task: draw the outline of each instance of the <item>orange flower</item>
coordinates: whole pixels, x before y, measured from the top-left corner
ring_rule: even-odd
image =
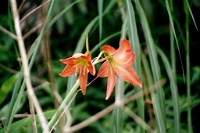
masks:
[[[86,89],[88,77],[88,72],[90,72],[94,77],[96,70],[95,72],[95,68],[91,61],[91,57],[90,54],[86,53],[87,54],[77,53],[75,54],[71,57],[66,59],[61,59],[60,61],[65,64],[67,65],[64,69],[59,75],[63,77],[67,77],[72,75],[78,73],[80,82],[80,86],[81,90],[84,95],[86,94]]]
[[[107,53],[105,54],[107,59],[106,60],[102,65],[97,75],[99,77],[108,77],[107,89],[106,94],[106,100],[110,97],[114,89],[114,87],[116,83],[116,76],[117,76],[121,79],[132,84],[137,87],[142,87],[142,84],[137,75],[136,71],[132,68],[132,64],[134,63],[134,59],[135,55],[131,48],[131,46],[128,40],[124,39],[123,38],[119,48],[117,50],[112,47],[109,45],[104,45],[101,49]]]

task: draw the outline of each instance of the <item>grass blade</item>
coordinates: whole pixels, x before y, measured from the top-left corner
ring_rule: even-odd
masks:
[[[158,53],[161,57],[165,67],[165,69],[168,75],[170,83],[171,94],[172,96],[173,105],[174,119],[174,132],[176,133],[180,133],[180,116],[179,109],[180,111],[179,106],[179,100],[178,91],[175,78],[174,77],[172,70],[170,66],[170,64],[166,56],[163,52],[159,47],[156,47],[156,49]]]
[[[160,78],[160,70],[159,65],[157,59],[157,57],[154,44],[149,27],[145,14],[139,2],[139,0],[134,1],[136,2],[137,11],[138,11],[140,17],[140,21],[142,26],[145,38],[147,42],[147,45],[149,53],[151,66],[153,72],[153,76],[154,82],[158,82]],[[154,104],[154,111],[156,118],[157,125],[158,131],[159,132],[165,133],[166,132],[165,123],[165,101],[164,94],[162,89],[160,89],[156,92],[158,92],[157,96],[155,92],[152,93],[152,97]]]
[[[199,31],[195,20],[191,9],[189,4],[188,0],[184,0],[184,2],[187,7],[192,18],[194,24],[197,30],[198,31]],[[189,18],[188,17],[188,19],[189,19]]]
[[[135,13],[134,9],[130,0],[126,0],[126,5],[127,13],[127,17],[126,15],[128,22],[127,20],[128,25],[127,26],[129,30],[128,32],[129,34],[129,39],[131,43],[133,50],[135,53],[136,54],[135,59],[134,67],[139,77],[140,80],[141,78],[141,66],[140,49],[140,45],[138,35],[137,28],[136,24]],[[142,96],[141,98],[140,98],[135,102],[137,102],[139,117],[144,120],[144,100]],[[142,133],[146,132],[145,131],[141,126],[140,128]],[[137,91],[141,91],[141,89],[139,88],[137,88]]]
[[[190,48],[189,44],[190,45],[189,34],[189,12],[190,12],[191,14],[190,10],[188,11],[186,7],[190,6],[189,5],[187,0],[185,0],[184,3],[185,10],[183,11],[185,11],[186,19],[185,25],[186,31],[185,29],[186,40],[185,45],[186,43],[186,77],[187,93],[187,100],[188,104],[187,111],[187,116],[188,126],[187,124],[188,128],[188,132],[192,133],[193,132],[192,129],[192,114],[191,109],[192,111],[191,102],[192,104],[191,95],[191,88],[190,77],[191,79],[190,72]]]
[[[102,20],[103,6],[103,0],[98,0],[98,6],[99,20],[99,41],[101,41],[102,37]]]
[[[169,32],[170,36],[170,47],[171,61],[171,65],[172,71],[174,75],[175,81],[176,79],[176,65],[175,50],[174,40],[173,29],[171,25],[170,26],[170,34]],[[170,5],[173,13],[173,0],[170,0]]]
[[[184,80],[185,82],[185,77],[183,65],[181,57],[182,57],[180,51],[178,40],[176,34],[175,27],[174,29],[173,17],[171,16],[173,16],[171,12],[170,7],[168,0],[165,0],[165,2],[168,14],[170,22],[170,25],[172,29],[175,39],[178,51],[180,59],[181,67],[182,65],[182,71]]]
[[[122,133],[123,129],[123,105],[119,106],[118,106],[114,109],[113,114],[113,132],[116,133]],[[118,78],[117,78],[115,90],[115,104],[118,105],[120,104],[118,103],[121,103],[124,97],[124,81],[123,81]]]

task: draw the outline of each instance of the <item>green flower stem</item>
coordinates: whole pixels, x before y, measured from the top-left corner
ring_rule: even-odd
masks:
[[[59,107],[56,112],[51,119],[48,124],[48,128],[50,129],[56,122],[58,117],[59,117],[59,113],[60,115],[62,111],[68,102],[71,100],[80,84],[79,80],[77,80],[73,87],[69,92],[68,94],[63,101]]]
[[[113,132],[118,133],[122,133],[123,129],[123,110],[124,102],[123,104],[124,92],[124,81],[120,80],[122,79],[117,78],[117,80],[115,90],[115,103],[116,109],[115,107],[113,114],[114,112],[113,119],[113,124],[114,124],[113,128]]]
[[[86,52],[89,53],[90,52],[89,49],[89,43],[88,38],[88,34],[86,34]]]
[[[100,52],[100,53],[96,59],[93,63],[93,65],[98,64],[96,63],[102,62],[102,60],[99,60],[99,59],[102,55],[102,54],[106,53],[104,51]],[[103,57],[103,61],[105,60]]]

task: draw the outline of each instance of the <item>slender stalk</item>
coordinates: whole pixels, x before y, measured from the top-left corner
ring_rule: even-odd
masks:
[[[18,12],[20,12],[26,1],[27,0],[23,0],[20,5],[18,9]]]
[[[62,111],[66,105],[71,99],[75,93],[80,84],[78,79],[71,90],[70,88],[70,90],[68,94],[65,98],[62,103],[59,107],[56,112],[51,119],[48,124],[48,128],[50,128],[57,122],[57,118],[60,116],[57,116],[61,113],[59,112],[63,112]]]
[[[23,118],[31,116],[30,114],[25,113],[23,114],[18,114],[14,115],[14,118]],[[0,121],[2,121],[6,120],[6,117],[0,117]]]
[[[113,117],[114,121],[114,132],[117,133],[122,133],[123,129],[123,103],[122,101],[124,97],[124,82],[118,78],[117,77],[117,82],[116,82],[117,84],[115,88],[115,104],[116,108],[114,109],[114,113]]]
[[[175,51],[175,47],[174,43],[175,45],[174,41],[173,28],[170,23],[170,47],[171,61],[171,65],[172,71],[174,75],[175,81],[176,79],[176,61]],[[173,0],[170,0],[169,2],[171,7],[171,11],[173,12]]]
[[[15,36],[12,32],[11,32],[4,28],[5,27],[0,26],[0,30],[8,35],[12,38],[16,40],[17,40],[16,34]]]
[[[19,20],[19,15],[17,9],[17,5],[15,0],[10,0],[12,12],[13,14],[14,23],[16,32],[18,39],[18,44],[22,61],[24,73],[24,77],[26,84],[28,94],[29,98],[32,101],[29,103],[33,103],[34,106],[39,116],[39,119],[43,129],[45,133],[48,133],[48,128],[46,124],[46,120],[43,114],[42,110],[36,97],[34,93],[32,85],[30,79],[30,74],[29,70],[28,61],[24,45],[24,43],[21,31]],[[33,105],[29,106],[32,107],[32,106]]]
[[[189,40],[189,14],[187,6],[188,6],[187,0],[184,0],[184,6],[186,18],[185,23],[186,44],[186,77],[187,93],[187,103],[188,101],[187,114],[188,128],[188,132],[191,133],[193,132],[192,127],[192,120],[191,105],[191,93],[190,89],[191,91],[190,80],[190,50],[189,43],[190,45]]]
[[[55,123],[52,127],[50,131],[51,133],[52,131],[60,120],[65,112],[67,111],[70,105],[73,101],[80,90],[77,90],[76,92],[68,104],[65,108],[64,110],[59,117]]]
[[[39,132],[37,130],[36,120],[35,116],[35,112],[34,108],[33,103],[30,102],[32,102],[30,98],[29,100],[30,110],[32,118],[33,133],[34,132],[35,133]]]
[[[29,37],[33,32],[37,31],[41,26],[42,28],[43,23],[40,23],[38,24],[28,32],[23,36],[24,41],[27,37]]]
[[[86,52],[90,53],[89,52],[89,43],[88,38],[88,34],[86,34]]]
[[[37,10],[45,5],[51,1],[52,0],[49,0],[45,2],[36,8],[31,11],[20,20],[20,22],[24,21],[25,19]]]

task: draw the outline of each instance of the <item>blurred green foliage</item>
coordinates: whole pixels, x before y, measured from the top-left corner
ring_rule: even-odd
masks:
[[[42,84],[52,82],[63,99],[67,93],[67,84],[70,78],[61,78],[59,74],[65,66],[58,60],[70,57],[75,52],[85,52],[85,34],[84,30],[89,32],[89,44],[90,50],[95,48],[92,52],[92,57],[95,58],[101,50],[101,45],[108,44],[118,49],[123,24],[127,9],[125,0],[103,0],[102,17],[98,16],[100,11],[98,1],[80,0],[81,1],[63,0],[55,1],[51,16],[53,18],[60,13],[67,7],[69,8],[62,16],[58,18],[52,26],[45,33],[31,71],[32,81],[33,87],[37,87],[35,93],[45,114],[50,119],[55,111],[55,100],[52,93],[52,86],[48,85],[38,86]],[[198,122],[199,124],[200,96],[200,63],[198,59],[199,34],[190,15],[189,19],[189,25],[186,25],[185,18],[184,3],[181,1],[170,1],[170,6],[178,43],[180,51],[177,49],[174,39],[176,72],[174,81],[177,88],[178,93],[181,133],[188,132],[187,121],[187,108],[190,107],[192,111],[192,128],[194,132],[199,132]],[[0,33],[0,115],[0,132],[3,132],[5,123],[6,114],[11,100],[14,83],[20,74],[21,68],[21,62],[17,42],[1,30]],[[153,40],[155,46],[160,48],[172,67],[172,62],[173,58],[171,55],[170,25],[168,13],[166,7],[165,1],[160,0],[156,1],[146,0],[139,0],[145,13]],[[114,93],[108,101],[105,101],[105,93],[107,80],[98,78],[87,87],[87,93],[84,97],[82,93],[78,93],[73,104],[70,108],[71,114],[73,118],[72,126],[83,121],[102,110],[114,102]],[[170,89],[170,78],[167,83],[163,88],[165,103],[163,110],[166,112],[166,119],[165,123],[167,132],[174,133],[173,105],[174,103]],[[46,5],[34,12],[21,23],[21,27],[23,35],[27,33],[39,23],[43,23],[47,13],[49,4],[44,4]],[[90,132],[109,133],[113,131],[113,118],[114,114],[110,114],[78,132]],[[135,15],[140,47],[141,55],[135,55],[140,56],[144,55],[150,64],[149,51],[147,45],[148,41],[145,39],[144,32],[140,19],[141,15],[138,11],[134,1],[130,1],[135,11]],[[15,34],[9,3],[4,3],[3,9],[0,15],[0,25]],[[15,118],[10,128],[11,132],[19,131],[20,132],[32,132],[31,121],[30,116],[26,118]],[[141,132],[140,126],[123,111],[123,133],[136,132]],[[25,2],[20,11],[21,18],[43,3],[40,1],[33,1],[29,0]],[[17,110],[16,114],[30,113],[27,92],[23,92],[23,97]],[[41,26],[24,40],[27,53],[28,52],[41,31]],[[199,2],[194,0],[189,3],[198,29],[200,20],[198,16],[200,9]],[[186,54],[187,54],[185,26],[189,26],[190,70],[186,69]],[[144,121],[155,129],[155,117],[153,123],[149,112],[151,108],[145,102],[144,109],[145,116]],[[187,95],[187,90],[185,78],[183,72],[186,74],[186,71],[190,71],[191,75],[190,81],[191,91],[191,102],[188,102]],[[167,78],[166,64],[163,63],[161,55],[159,55],[158,60],[161,78]],[[131,85],[124,84],[127,86],[125,93],[125,97],[136,92]],[[145,75],[144,65],[141,65],[141,72],[144,86],[149,87]],[[136,101],[126,105],[138,114]],[[94,76],[89,76],[89,82],[93,80]],[[52,71],[48,72],[48,65],[50,65]],[[38,123],[38,131],[41,132],[41,128]],[[100,63],[95,66],[98,71]],[[22,1],[18,1],[18,8],[21,2]],[[53,81],[50,75],[53,75],[54,79]],[[125,31],[131,30],[126,28]],[[49,51],[50,57],[47,56]],[[174,72],[171,67],[170,71]],[[151,72],[153,68],[150,66]],[[148,100],[147,96],[144,100]],[[77,44],[80,46],[78,49]],[[19,128],[16,130],[13,128]]]

